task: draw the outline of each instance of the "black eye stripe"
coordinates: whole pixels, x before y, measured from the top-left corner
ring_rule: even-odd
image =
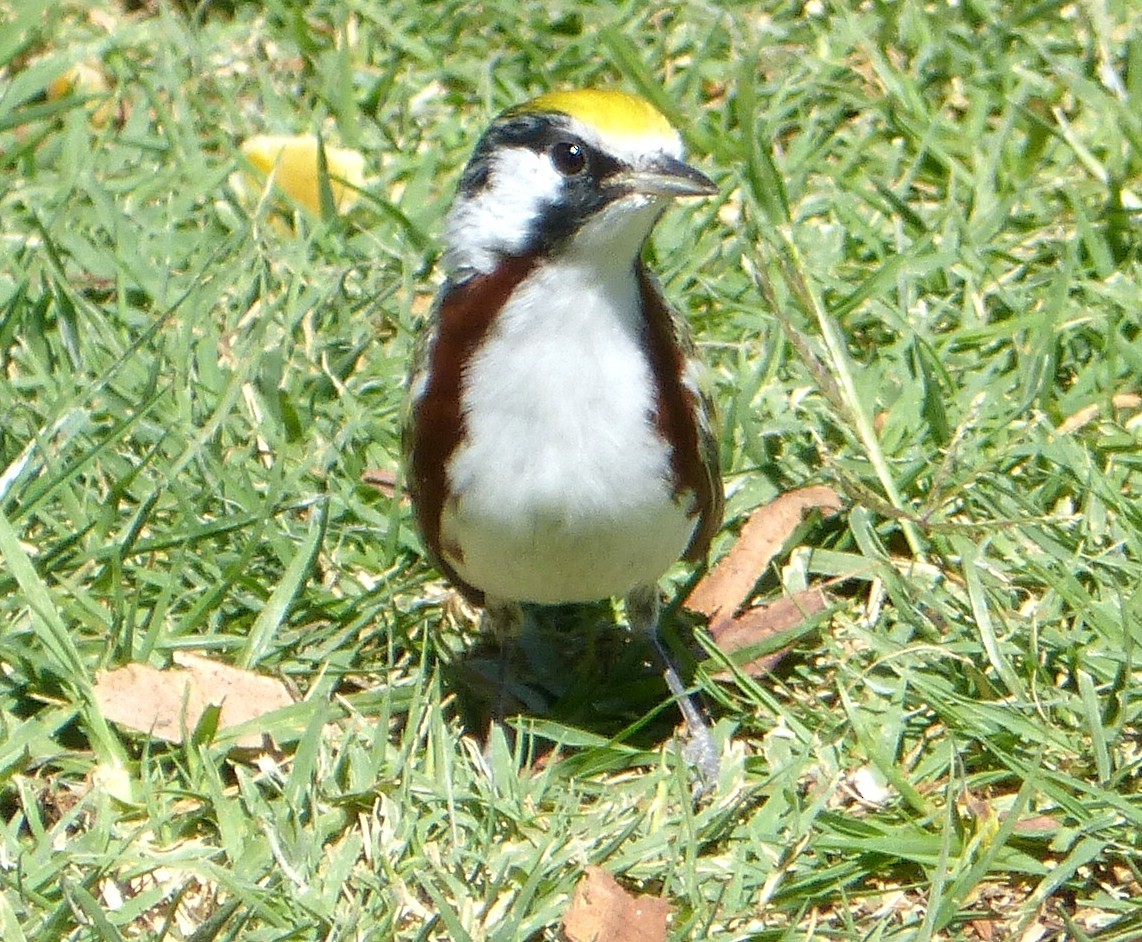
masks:
[[[492,125],[479,140],[460,181],[458,192],[461,197],[474,198],[494,184],[511,189],[520,184],[509,176],[499,180],[495,166],[497,152],[524,148],[549,161],[562,178],[558,193],[549,198],[537,199],[536,212],[523,253],[550,253],[619,193],[611,185],[611,178],[623,172],[626,167],[621,160],[592,145],[577,134],[570,119],[559,113],[531,114],[509,114]]]

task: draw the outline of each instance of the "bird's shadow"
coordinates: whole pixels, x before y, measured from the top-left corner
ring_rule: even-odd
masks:
[[[673,736],[681,719],[669,696],[651,639],[629,629],[610,603],[530,608],[523,637],[508,646],[506,666],[500,642],[486,635],[444,666],[445,676],[456,697],[465,731],[483,743],[492,722],[498,718],[511,723],[514,717],[540,719],[608,739],[621,735],[624,743],[638,749],[653,749]],[[543,758],[556,744],[538,735],[530,745],[533,758]],[[671,625],[684,645],[693,640],[691,627],[672,619]],[[693,660],[680,665],[685,682],[692,673]]]

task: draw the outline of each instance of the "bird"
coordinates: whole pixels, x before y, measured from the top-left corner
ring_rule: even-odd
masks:
[[[659,109],[640,96],[610,87],[550,91],[498,114],[477,141],[444,221],[443,281],[413,357],[403,437],[407,486],[417,526],[430,561],[470,603],[483,607],[484,624],[505,648],[518,638],[531,608],[622,597],[629,626],[650,638],[690,733],[684,755],[707,785],[717,775],[719,757],[708,726],[659,637],[660,579],[680,559],[700,564],[722,522],[724,499],[714,407],[688,323],[669,302],[644,259],[644,245],[665,209],[679,197],[709,197],[718,191],[711,179],[686,161],[681,137]]]

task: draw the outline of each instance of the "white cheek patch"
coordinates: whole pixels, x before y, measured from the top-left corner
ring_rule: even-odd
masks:
[[[546,154],[537,153],[529,148],[513,147],[496,154],[491,163],[487,185],[472,196],[459,196],[448,215],[445,227],[445,266],[450,271],[469,269],[485,273],[492,271],[502,255],[517,253],[523,249],[534,228],[534,222],[542,207],[556,199],[564,182]]]

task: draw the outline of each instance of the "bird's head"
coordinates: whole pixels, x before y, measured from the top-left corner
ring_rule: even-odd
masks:
[[[500,114],[480,139],[460,181],[446,224],[445,267],[453,276],[492,272],[505,258],[535,255],[554,256],[583,251],[596,261],[605,258],[626,262],[634,259],[670,198],[713,194],[717,187],[704,175],[684,162],[681,138],[657,109],[638,96],[616,90],[578,90],[548,93]]]

